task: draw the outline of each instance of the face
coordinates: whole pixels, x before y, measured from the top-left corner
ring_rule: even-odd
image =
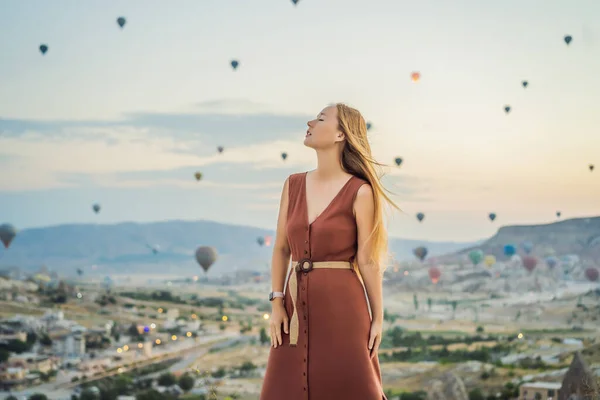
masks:
[[[326,149],[332,147],[341,142],[345,139],[344,135],[339,129],[337,110],[337,106],[328,106],[321,111],[314,120],[308,121],[308,127],[305,138],[304,143],[306,146],[314,149]]]

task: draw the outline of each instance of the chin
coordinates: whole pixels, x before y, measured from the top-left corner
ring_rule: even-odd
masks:
[[[303,144],[307,147],[312,148],[310,137],[306,137],[304,140]]]

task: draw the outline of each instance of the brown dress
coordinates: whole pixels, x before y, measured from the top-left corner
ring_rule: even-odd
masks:
[[[283,344],[275,348],[271,348],[260,400],[379,400],[386,399],[382,389],[378,357],[371,359],[368,348],[371,320],[364,288],[356,272],[350,269],[314,269],[307,273],[297,272],[298,284],[297,304],[299,324],[299,334],[297,347],[289,347],[289,334],[282,333]],[[352,176],[323,212],[309,226],[306,199],[306,172],[289,176],[289,200],[286,231],[294,262],[308,257],[313,261],[354,261],[357,249],[357,228],[353,210],[353,204],[359,187],[368,182]],[[286,290],[284,303],[287,314],[290,318],[293,311],[290,293]]]

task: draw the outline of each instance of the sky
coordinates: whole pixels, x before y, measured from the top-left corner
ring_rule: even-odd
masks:
[[[300,0],[295,7],[290,0],[179,0],[175,2],[144,0],[85,2],[74,0],[2,0],[0,10],[0,222],[11,222],[17,229],[71,223],[205,219],[275,229],[281,189],[286,176],[316,167],[314,152],[302,145],[307,122],[329,103],[344,102],[358,108],[373,125],[369,137],[375,158],[388,165],[384,182],[403,211],[390,213],[388,227],[391,236],[427,240],[470,241],[492,236],[502,225],[550,223],[560,209],[563,218],[600,215],[600,4],[595,0],[506,0],[501,2],[474,0]],[[120,30],[115,19],[123,15],[128,21]],[[420,82],[410,81],[412,71],[421,72]],[[42,42],[50,48],[44,56],[37,49]],[[201,170],[204,179],[197,183],[192,174]],[[393,164],[395,156],[404,158],[400,169]],[[92,212],[94,202],[103,206],[99,215]],[[427,215],[421,224],[414,216],[418,211]],[[568,47],[562,38],[569,33],[574,39]],[[493,223],[486,216],[492,211],[498,215]],[[240,60],[234,72],[230,60]],[[598,165],[592,173],[587,164]],[[215,148],[225,146],[222,155]]]

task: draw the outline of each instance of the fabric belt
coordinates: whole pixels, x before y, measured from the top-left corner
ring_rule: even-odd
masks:
[[[297,307],[298,286],[297,283],[297,274],[301,272],[303,273],[307,273],[314,269],[353,269],[352,264],[347,261],[334,261],[314,262],[309,259],[303,259],[299,261],[292,261],[292,264],[295,265],[290,277],[289,284],[290,295],[292,300],[293,312],[290,322],[290,346],[296,346],[297,344],[299,332],[299,323]]]

